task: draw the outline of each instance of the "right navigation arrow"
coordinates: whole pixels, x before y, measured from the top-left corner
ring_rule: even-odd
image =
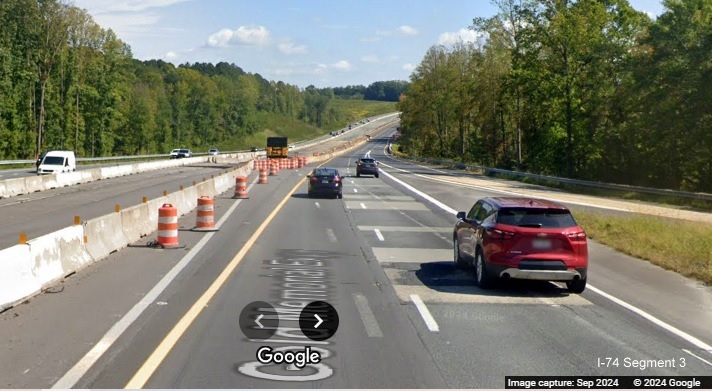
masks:
[[[323,320],[316,314],[313,316],[319,321],[315,324],[314,328],[318,328],[323,322]]]

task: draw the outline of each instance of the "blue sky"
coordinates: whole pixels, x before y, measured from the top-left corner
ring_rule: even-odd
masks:
[[[258,73],[269,80],[280,80],[303,88],[311,84],[318,87],[356,85],[388,80],[407,80],[413,68],[419,64],[428,48],[437,44],[449,45],[458,39],[468,40],[475,38],[468,29],[474,17],[494,15],[496,10],[489,1],[471,0],[239,0],[75,0],[75,5],[87,10],[102,27],[113,29],[122,40],[131,46],[134,57],[143,60],[159,58],[176,64],[188,62],[231,62],[251,73]],[[631,0],[631,5],[654,16],[662,13],[663,8],[659,0]]]

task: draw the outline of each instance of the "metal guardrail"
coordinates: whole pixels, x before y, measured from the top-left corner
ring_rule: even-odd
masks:
[[[697,192],[680,191],[665,189],[660,189],[638,186],[615,184],[581,180],[551,176],[486,167],[442,160],[404,156],[407,159],[434,164],[447,165],[457,169],[471,169],[480,170],[489,173],[502,174],[568,184],[613,190],[628,191],[666,196],[705,200],[712,201],[712,194]]]

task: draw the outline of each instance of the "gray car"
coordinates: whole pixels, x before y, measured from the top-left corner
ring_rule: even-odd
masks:
[[[378,163],[375,159],[371,158],[361,158],[357,163],[357,169],[356,174],[359,178],[362,174],[367,175],[372,175],[377,178],[379,177],[379,170]]]

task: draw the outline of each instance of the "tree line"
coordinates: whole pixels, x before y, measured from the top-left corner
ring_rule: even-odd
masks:
[[[398,104],[402,114],[402,146],[409,154],[449,158],[491,166],[583,179],[696,191],[712,191],[712,0],[663,0],[664,12],[655,20],[633,9],[626,0],[495,0],[500,13],[490,18],[474,19],[472,28],[480,38],[476,43],[431,47],[411,76],[410,88]]]
[[[166,153],[176,147],[207,148],[261,131],[267,115],[285,116],[319,127],[343,127],[350,118],[344,118],[328,103],[338,97],[331,88],[299,87],[279,81],[268,81],[258,74],[246,73],[236,65],[223,62],[217,64],[199,63],[176,66],[160,60],[140,61],[133,58],[130,47],[111,30],[100,27],[86,11],[73,6],[66,0],[1,0],[0,5],[0,133],[0,159],[30,159],[49,149],[68,149],[84,157]]]

